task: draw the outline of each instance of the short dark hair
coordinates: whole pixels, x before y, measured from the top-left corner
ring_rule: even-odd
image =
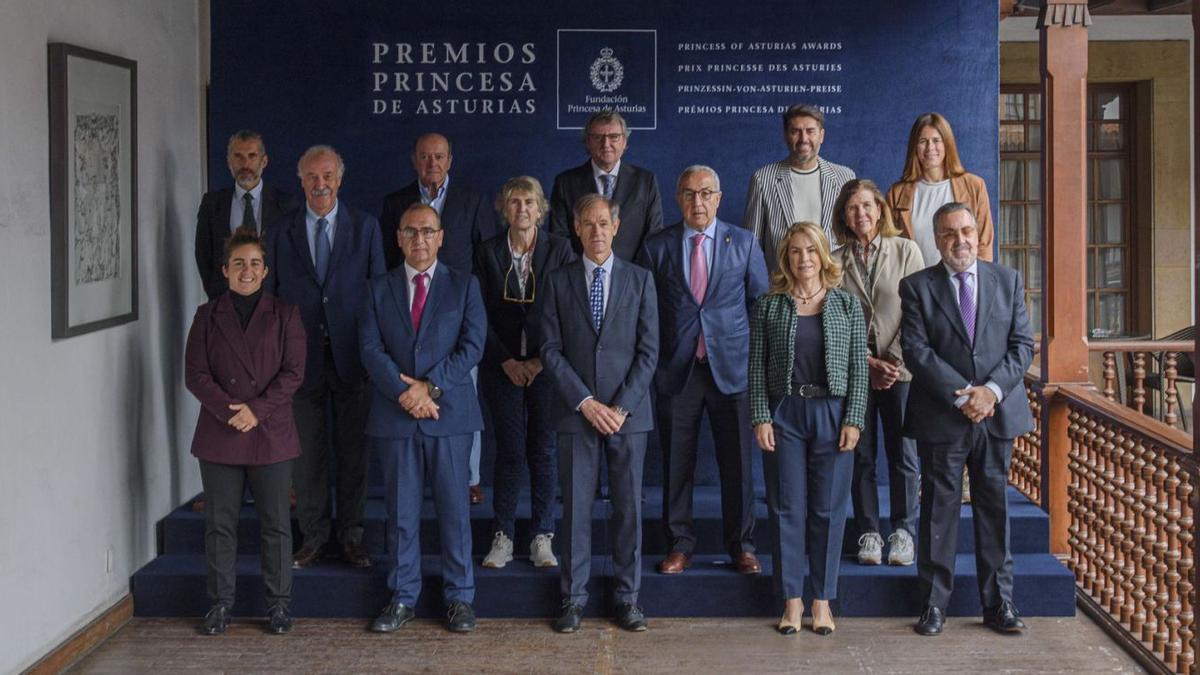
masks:
[[[619,219],[619,214],[620,208],[618,203],[614,200],[605,197],[597,193],[589,193],[578,199],[573,208],[573,212],[574,222],[579,222],[583,213],[592,207],[595,203],[603,203],[609,211],[611,219],[615,221]]]
[[[935,235],[937,234],[939,222],[950,214],[961,211],[966,212],[971,216],[973,221],[976,220],[973,212],[967,204],[955,201],[951,201],[943,205],[936,210],[932,219]]]
[[[791,120],[798,117],[809,117],[815,120],[821,129],[825,129],[824,120],[824,114],[818,107],[810,104],[796,104],[787,108],[782,115],[783,119],[783,127],[786,130]]]
[[[596,112],[586,122],[582,133],[584,142],[588,141],[588,135],[592,126],[596,124],[616,122],[621,126],[622,132],[627,140],[631,134],[631,132],[626,121],[620,113],[615,110],[606,108]]]
[[[228,264],[232,252],[238,248],[245,245],[252,245],[257,246],[265,259],[267,254],[265,244],[262,238],[252,229],[243,227],[238,227],[226,241],[224,248],[224,264]]]
[[[257,132],[247,129],[241,129],[232,134],[229,139],[227,145],[227,156],[232,149],[234,143],[239,142],[256,141],[261,149],[263,154],[266,154],[265,144],[263,143],[262,136]]]

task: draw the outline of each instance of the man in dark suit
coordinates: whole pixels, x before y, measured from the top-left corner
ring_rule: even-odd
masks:
[[[305,379],[293,402],[302,451],[293,468],[293,483],[297,496],[297,515],[304,543],[292,560],[296,568],[317,564],[330,537],[331,524],[327,464],[329,437],[326,423],[328,406],[332,404],[337,468],[337,526],[343,557],[354,566],[369,567],[371,563],[362,542],[367,466],[364,432],[369,395],[359,354],[358,317],[367,295],[367,280],[386,271],[377,220],[339,201],[338,193],[345,167],[341,157],[330,146],[310,146],[297,165],[306,202],[269,229],[268,252],[271,291],[299,308],[307,336]]]
[[[641,489],[646,437],[654,427],[649,392],[658,353],[658,321],[654,281],[649,272],[614,255],[612,245],[620,226],[618,207],[608,199],[596,194],[583,196],[575,205],[575,233],[583,243],[584,257],[549,274],[543,311],[541,361],[557,392],[552,418],[558,420],[558,463],[563,506],[562,614],[553,626],[560,632],[576,632],[588,597],[586,586],[590,575],[592,512],[602,452],[606,458],[615,524],[613,551],[617,621],[624,630],[646,631],[646,618],[637,603],[641,571]]]
[[[467,273],[473,272],[474,248],[502,231],[495,212],[483,195],[462,184],[451,181],[450,173],[453,157],[451,144],[447,138],[437,133],[426,133],[415,141],[411,160],[418,179],[385,197],[380,219],[383,245],[388,270],[394,270],[404,262],[404,255],[397,238],[400,217],[412,204],[421,203],[433,207],[439,216],[445,242],[438,255],[439,263]],[[480,435],[476,433],[473,439],[470,461],[469,498],[473,505],[485,500],[480,485]]]
[[[917,442],[922,468],[918,555],[918,577],[925,608],[914,630],[923,635],[940,635],[953,584],[964,464],[969,467],[974,525],[977,577],[985,625],[999,632],[1016,632],[1025,628],[1012,601],[1013,564],[1009,548],[1009,526],[1006,492],[1013,439],[1034,428],[1022,379],[1033,356],[1033,337],[1025,306],[1023,281],[1015,270],[977,259],[979,232],[969,206],[952,201],[936,211],[933,222],[943,262],[904,278],[899,287],[902,305],[901,339],[905,364],[913,375],[903,433]]]
[[[660,193],[655,176],[650,171],[622,161],[630,133],[624,117],[613,110],[604,110],[594,114],[585,126],[583,140],[590,157],[583,165],[557,174],[552,188],[550,230],[570,239],[577,253],[583,252],[584,246],[572,229],[575,203],[585,195],[598,193],[619,205],[621,226],[611,247],[618,257],[626,261],[634,261],[647,237],[662,228],[663,219]]]
[[[690,566],[696,540],[692,514],[694,477],[701,419],[707,409],[714,438],[720,479],[724,545],[739,572],[756,575],[761,569],[753,542],[752,440],[749,410],[747,370],[749,355],[749,305],[769,287],[763,254],[752,233],[717,219],[721,190],[718,174],[710,167],[697,165],[686,168],[678,180],[676,196],[684,220],[647,238],[641,263],[655,274],[662,346],[655,382],[658,393],[658,427],[666,480],[663,501],[664,522],[671,542],[671,551],[658,567],[662,574],[679,574]]]
[[[363,362],[375,387],[366,431],[383,460],[386,484],[391,601],[371,625],[372,631],[392,632],[411,620],[421,589],[420,514],[426,480],[431,485],[439,522],[444,583],[442,587],[450,631],[468,632],[476,628],[472,603],[474,594],[469,507],[462,498],[462,486],[466,483],[472,432],[482,429],[482,416],[470,373],[482,357],[486,333],[486,316],[477,280],[469,273],[441,264],[437,256],[445,234],[432,207],[415,203],[402,215],[398,235],[405,259],[403,266],[371,281],[360,329]]]
[[[260,135],[253,131],[241,130],[231,136],[227,145],[227,163],[236,185],[208,192],[203,197],[198,211],[195,244],[195,258],[207,297],[212,301],[229,287],[221,270],[224,260],[224,246],[233,231],[244,226],[257,232],[261,238],[266,238],[264,226],[272,224],[291,207],[291,197],[285,192],[262,183],[262,173],[269,161]]]

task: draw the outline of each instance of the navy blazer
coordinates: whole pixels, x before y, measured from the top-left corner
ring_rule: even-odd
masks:
[[[411,438],[418,430],[428,436],[452,436],[481,430],[483,425],[478,399],[470,374],[482,357],[486,330],[486,317],[477,281],[472,275],[443,265],[439,262],[430,281],[419,332],[413,331],[405,267],[399,268],[370,281],[368,299],[359,330],[363,362],[374,385],[374,391],[366,431],[369,436],[383,438]],[[439,408],[439,419],[416,420],[399,405],[398,398],[408,387],[400,378],[401,373],[417,379],[427,379],[444,392],[436,401]]]
[[[613,251],[623,260],[634,262],[647,236],[663,228],[663,218],[660,192],[654,174],[623,160],[619,169],[613,197],[620,207],[620,227],[613,243]],[[569,239],[577,254],[582,254],[582,245],[575,233],[573,210],[575,204],[582,196],[598,192],[590,158],[581,166],[567,170],[557,175],[554,182],[550,202],[551,211],[548,229]]]
[[[232,203],[235,193],[234,186],[207,192],[203,197],[198,211],[195,241],[195,258],[205,291],[210,301],[214,300],[228,289],[227,281],[222,273],[225,241],[231,236],[230,224]],[[288,193],[265,184],[261,194],[261,226],[271,225],[293,207],[292,197]],[[268,230],[262,227],[263,233]]]
[[[599,333],[594,328],[583,262],[578,260],[556,270],[549,275],[543,309],[541,358],[544,370],[554,384],[558,393],[552,419],[557,419],[557,431],[564,433],[588,433],[595,429],[576,408],[586,397],[592,396],[602,404],[618,406],[631,413],[618,433],[648,432],[654,428],[649,391],[658,356],[659,330],[656,295],[653,277],[648,271],[617,257],[613,262],[608,302]]]
[[[198,308],[189,331],[185,353],[185,384],[201,403],[191,448],[192,454],[201,460],[232,465],[265,465],[293,459],[299,455],[300,447],[292,409],[292,398],[304,378],[305,335],[297,308],[263,292],[244,331],[227,292]],[[226,423],[235,414],[228,406],[235,403],[246,403],[259,421],[258,427],[242,433]]]
[[[446,231],[442,246],[438,252],[438,265],[445,264],[458,270],[468,272],[473,270],[474,247],[497,234],[501,227],[494,209],[481,194],[452,180],[448,186],[440,220],[442,229]],[[420,202],[421,197],[417,180],[385,196],[380,218],[380,224],[387,269],[392,270],[403,264],[404,258],[397,239],[400,217],[412,204]]]
[[[926,443],[952,443],[964,438],[973,424],[954,404],[954,392],[970,384],[982,385],[992,379],[1005,393],[993,416],[981,422],[993,438],[1012,439],[1034,429],[1023,380],[1033,356],[1033,335],[1025,308],[1024,285],[1018,273],[1010,268],[978,260],[978,302],[974,345],[969,343],[949,273],[941,262],[900,280],[899,290],[902,304],[901,342],[905,364],[913,376],[905,414],[904,435]]]
[[[701,304],[696,301],[685,278],[684,237],[695,233],[681,222],[649,237],[642,252],[641,264],[653,272],[657,290],[660,324],[661,348],[655,382],[659,392],[666,395],[678,395],[686,385],[695,361],[695,351],[702,328],[711,371],[718,389],[725,394],[737,394],[748,390],[747,367],[749,359],[749,307],[768,287],[767,271],[762,252],[751,232],[716,219],[715,223],[713,256],[706,293]]]
[[[287,302],[298,305],[307,335],[307,356],[303,389],[314,388],[321,379],[325,355],[324,336],[328,335],[338,377],[347,382],[359,381],[365,376],[359,356],[358,319],[367,294],[367,282],[371,277],[385,273],[385,269],[378,224],[374,217],[353,209],[339,199],[336,226],[327,277],[323,283],[317,278],[305,222],[307,210],[302,204],[268,229],[267,262],[270,271],[266,279],[267,288]]]

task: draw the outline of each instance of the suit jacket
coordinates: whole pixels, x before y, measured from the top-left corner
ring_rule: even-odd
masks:
[[[428,293],[419,330],[414,332],[405,269],[401,267],[370,281],[368,299],[359,330],[363,362],[374,385],[374,391],[366,431],[368,436],[384,438],[410,438],[418,431],[428,436],[452,436],[481,430],[483,425],[477,394],[470,373],[482,356],[486,330],[486,318],[477,280],[468,273],[438,263],[429,282]],[[401,373],[417,379],[426,379],[441,388],[443,393],[437,400],[439,419],[416,420],[399,405],[398,398],[408,387],[400,378]]]
[[[230,225],[232,203],[236,188],[228,187],[206,193],[202,198],[198,213],[195,241],[195,258],[205,291],[211,301],[229,289],[221,270],[224,260],[224,245],[231,234]],[[268,231],[266,227],[272,224],[294,206],[290,194],[265,184],[261,194],[261,223],[264,233]]]
[[[649,391],[658,358],[659,330],[655,286],[649,271],[616,257],[613,263],[608,301],[600,331],[594,329],[583,261],[575,261],[549,274],[543,311],[541,357],[545,374],[549,376],[558,393],[552,418],[558,420],[557,429],[560,433],[587,433],[595,430],[576,407],[589,395],[604,404],[619,406],[630,413],[619,433],[643,433],[654,429]]]
[[[647,237],[663,227],[661,195],[653,172],[622,161],[619,169],[613,197],[620,207],[619,219],[621,224],[613,243],[613,251],[623,260],[634,261]],[[576,201],[587,194],[598,192],[590,159],[581,166],[567,170],[557,175],[554,181],[550,203],[551,209],[549,230],[569,239],[577,254],[582,255],[582,245],[575,234],[573,210]]]
[[[475,273],[479,281],[487,316],[487,341],[481,366],[499,371],[501,363],[514,358],[521,360],[521,334],[525,334],[526,358],[537,357],[542,344],[541,327],[541,311],[545,302],[547,278],[551,272],[575,260],[576,256],[565,238],[546,232],[539,232],[533,253],[531,278],[533,283],[526,286],[525,295],[521,294],[516,275],[511,273],[512,257],[508,243],[508,233],[503,233],[484,242],[475,249]],[[510,298],[523,298],[532,300],[528,304],[505,299]]]
[[[694,365],[696,348],[702,329],[711,370],[718,389],[727,395],[747,391],[746,365],[749,357],[749,307],[768,287],[766,267],[761,250],[751,233],[717,219],[715,223],[713,256],[705,295],[701,303],[696,302],[685,277],[684,238],[695,233],[681,222],[649,237],[642,252],[642,264],[654,273],[659,311],[661,348],[655,381],[657,389],[662,394],[675,395],[683,391]]]
[[[764,166],[755,172],[750,182],[742,226],[753,232],[761,243],[769,271],[774,272],[777,267],[777,253],[779,242],[788,228],[795,222],[791,189],[790,167],[785,160]],[[855,172],[850,168],[818,158],[818,170],[820,178],[821,206],[821,225],[830,241],[834,241],[832,234],[832,214],[835,203],[843,185],[856,177]]]
[[[297,308],[263,292],[244,332],[227,291],[197,310],[188,335],[185,353],[185,384],[202,404],[191,447],[192,454],[201,460],[232,465],[265,465],[292,459],[299,455],[300,449],[291,402],[304,377],[305,357],[305,333]],[[226,423],[235,414],[228,406],[235,403],[246,403],[259,421],[258,427],[241,433]]]
[[[843,270],[842,287],[860,300],[868,332],[868,344],[870,335],[875,335],[875,349],[872,355],[895,363],[903,362],[903,355],[900,341],[901,307],[898,287],[901,279],[924,268],[921,250],[913,240],[897,236],[881,237],[877,254],[874,283],[864,278],[854,260],[853,244],[847,244],[834,252],[835,259],[839,259]],[[911,374],[902,366],[899,380],[911,381]]]
[[[966,173],[959,176],[950,178],[952,195],[954,199],[969,206],[977,222],[979,241],[979,257],[987,261],[993,261],[993,245],[994,231],[987,188],[983,179],[973,174]],[[907,182],[901,181],[892,185],[885,198],[892,213],[893,220],[907,238],[914,239],[914,233],[911,220],[917,182]]]
[[[359,355],[358,319],[367,295],[367,282],[371,277],[385,273],[385,269],[378,224],[374,217],[353,209],[339,199],[336,226],[326,280],[318,280],[309,244],[306,223],[307,208],[300,206],[268,229],[267,263],[270,271],[266,279],[268,289],[299,308],[307,336],[306,378],[302,389],[312,389],[320,381],[326,352],[324,345],[327,335],[338,376],[347,383],[361,380],[364,374]]]
[[[772,422],[773,402],[793,393],[792,386],[795,352],[795,338],[798,321],[793,300],[788,294],[770,293],[761,296],[755,305],[751,320],[751,340],[748,370],[751,425]],[[860,304],[856,298],[840,288],[829,288],[826,294],[821,314],[827,384],[830,395],[846,398],[841,424],[863,428],[869,380],[867,368],[865,327]]]
[[[1033,337],[1024,302],[1024,285],[1017,271],[980,260],[978,264],[978,296],[974,345],[968,340],[949,273],[941,262],[903,279],[900,284],[902,312],[901,338],[905,363],[913,375],[905,416],[904,435],[925,443],[950,443],[963,438],[973,424],[954,405],[955,391],[971,384],[981,385],[993,380],[1004,394],[993,416],[981,422],[991,436],[1008,440],[1034,429],[1023,380],[1033,356]]]
[[[441,218],[441,226],[445,232],[443,244],[438,253],[439,264],[445,264],[458,270],[471,273],[473,265],[473,248],[483,241],[492,237],[501,230],[495,211],[482,195],[452,180],[447,187]],[[391,270],[401,266],[404,259],[396,237],[400,219],[406,209],[421,199],[418,182],[414,181],[385,197],[380,217],[381,234],[387,269]]]

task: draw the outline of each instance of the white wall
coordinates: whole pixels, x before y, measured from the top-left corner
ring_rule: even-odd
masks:
[[[201,191],[200,91],[196,0],[0,0],[0,607],[0,673],[24,669],[128,592],[130,574],[155,555],[155,522],[199,489],[198,470],[187,451],[197,407],[182,385],[182,348],[192,311],[202,298],[192,256],[195,211]],[[138,171],[139,321],[66,340],[51,341],[48,193],[47,42],[63,41],[138,61]],[[109,549],[113,568],[105,571]]]

